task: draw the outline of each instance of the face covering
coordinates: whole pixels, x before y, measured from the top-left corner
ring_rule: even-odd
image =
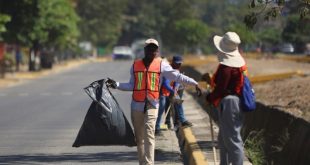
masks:
[[[150,46],[145,47],[144,53],[145,51],[145,56],[143,60],[146,66],[148,66],[153,60],[156,56],[156,52],[158,48],[156,47],[154,47],[150,45]]]

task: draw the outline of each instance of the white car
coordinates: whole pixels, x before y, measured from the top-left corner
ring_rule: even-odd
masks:
[[[115,46],[113,49],[112,54],[113,52],[112,57],[115,60],[121,59],[128,60],[134,59],[134,55],[131,48],[127,46]]]
[[[289,43],[284,43],[285,44],[281,44],[279,47],[279,51],[283,53],[287,53],[290,54],[295,52],[295,50],[293,44]]]

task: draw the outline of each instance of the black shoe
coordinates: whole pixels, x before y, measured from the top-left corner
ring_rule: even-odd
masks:
[[[194,124],[190,123],[192,122],[186,121],[181,124],[183,128],[184,127],[187,128],[185,127],[190,127]]]
[[[167,127],[169,130],[172,128],[171,124],[168,124]]]
[[[171,129],[172,128],[171,123],[164,123],[166,124],[168,129]]]
[[[162,136],[161,130],[155,130],[155,136]]]

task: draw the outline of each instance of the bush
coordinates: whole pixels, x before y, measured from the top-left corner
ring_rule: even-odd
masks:
[[[261,131],[254,131],[250,132],[244,143],[245,151],[245,153],[246,155],[253,164],[254,165],[259,165],[266,164],[266,158],[264,150],[265,141],[264,138],[264,130],[259,130]]]

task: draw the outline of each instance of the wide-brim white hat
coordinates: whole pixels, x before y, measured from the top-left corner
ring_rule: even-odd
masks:
[[[237,33],[233,32],[228,32],[223,35],[225,36],[214,36],[213,41],[215,46],[218,50],[219,51],[223,53],[218,54],[218,59],[220,63],[221,64],[232,67],[240,67],[246,64],[245,63],[245,62],[239,51],[238,46],[241,42],[241,41]]]

